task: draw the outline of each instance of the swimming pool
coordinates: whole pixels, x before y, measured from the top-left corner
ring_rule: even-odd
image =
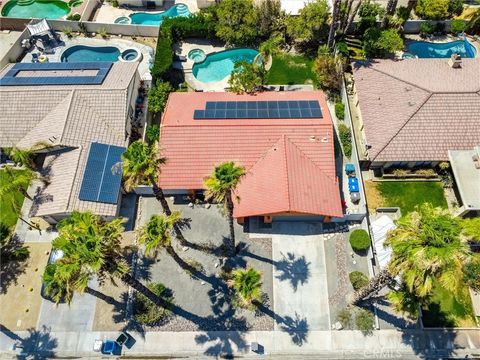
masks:
[[[33,1],[23,0],[9,0],[2,9],[1,15],[6,17],[27,18],[36,18],[57,19],[66,16],[70,11],[70,7],[66,2],[58,0],[37,0]]]
[[[205,83],[214,82],[219,81],[230,75],[236,62],[244,61],[252,63],[258,54],[257,50],[245,48],[239,48],[237,49],[227,50],[207,55],[204,61],[193,65],[192,72],[196,79]]]
[[[408,45],[408,52],[421,58],[450,58],[454,54],[458,54],[465,58],[474,58],[476,54],[476,48],[465,39],[446,43],[435,43],[420,41],[413,42]]]
[[[109,46],[103,47],[96,47],[80,45],[76,45],[66,49],[62,54],[61,59],[62,62],[103,62],[101,61],[110,62],[115,62],[119,60],[120,50],[116,47]]]
[[[163,12],[157,13],[150,13],[140,12],[132,13],[129,17],[131,20],[131,24],[147,25],[151,25],[156,26],[160,25],[165,17],[174,17],[183,16],[185,17],[191,15],[187,5],[178,3],[167,10]]]

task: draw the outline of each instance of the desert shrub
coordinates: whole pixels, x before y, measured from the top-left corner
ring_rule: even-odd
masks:
[[[462,33],[466,30],[467,26],[467,24],[464,20],[458,19],[452,19],[450,23],[450,32],[453,34]]]
[[[356,312],[355,319],[355,324],[357,329],[361,331],[365,334],[371,334],[375,323],[373,314],[365,309],[361,309]]]
[[[352,325],[352,311],[347,308],[340,310],[338,314],[337,315],[336,320],[341,323],[342,327],[345,329],[350,329]]]
[[[354,271],[349,274],[349,279],[355,291],[356,291],[367,285],[369,281],[367,276],[363,273],[359,271]]]
[[[343,124],[339,124],[338,128],[340,141],[342,144],[344,155],[348,158],[350,158],[352,153],[352,144],[351,131],[349,127],[347,125]]]
[[[336,116],[338,119],[343,120],[345,116],[345,105],[341,102],[336,102],[335,105],[335,112]]]
[[[437,175],[435,171],[432,169],[419,169],[415,171],[415,174],[420,176],[428,178],[430,177],[434,177]]]
[[[370,237],[366,230],[362,229],[356,229],[350,234],[349,241],[351,246],[354,251],[364,251],[368,249],[370,247],[371,241]]]
[[[392,173],[395,177],[399,178],[403,178],[410,174],[410,171],[405,169],[394,169]]]
[[[171,305],[173,302],[173,297],[170,290],[160,283],[151,283],[146,286],[153,292],[167,302],[166,303],[170,305],[165,308],[157,306],[142,294],[138,292],[135,293],[134,304],[134,317],[137,322],[144,325],[152,325],[157,324],[171,315]]]

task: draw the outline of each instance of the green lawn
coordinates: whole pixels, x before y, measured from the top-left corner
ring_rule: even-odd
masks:
[[[13,193],[9,193],[5,195],[0,198],[0,222],[5,226],[9,228],[15,225],[18,217],[12,205],[12,200],[19,209],[23,205],[24,196],[19,192],[15,192]],[[5,170],[0,170],[0,188],[4,186],[5,182],[8,180]],[[16,171],[21,172],[21,169]]]
[[[426,182],[404,181],[386,181],[384,182],[377,182],[376,185],[378,191],[383,199],[383,206],[388,207],[401,207],[402,216],[413,211],[416,205],[419,205],[428,202],[437,207],[447,208],[447,204],[441,182]]]
[[[461,294],[457,298],[451,293],[440,286],[436,286],[428,310],[423,310],[423,318],[424,326],[429,327],[474,327],[476,326],[470,297],[466,285]]]
[[[272,66],[267,75],[267,84],[287,85],[298,84],[312,83],[315,77],[314,73],[312,71],[313,60],[305,56],[285,54],[280,54],[273,57],[273,61]]]

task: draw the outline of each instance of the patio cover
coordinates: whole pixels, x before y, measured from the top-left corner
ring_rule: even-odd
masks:
[[[386,238],[388,232],[396,228],[396,226],[391,218],[386,215],[384,215],[379,218],[371,223],[371,227],[375,250],[380,268],[383,269],[385,268],[390,260],[391,256],[391,248],[384,248],[384,242]]]
[[[50,34],[51,30],[51,29],[46,19],[42,19],[42,20],[34,24],[31,23],[27,25],[27,28],[32,36],[38,36]]]

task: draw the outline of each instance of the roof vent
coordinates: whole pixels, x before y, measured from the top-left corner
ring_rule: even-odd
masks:
[[[328,137],[326,136],[324,137],[323,137],[321,141],[324,143],[327,143],[328,141]]]
[[[462,60],[460,55],[458,54],[452,54],[452,55],[449,60],[448,63],[451,68],[461,68]]]
[[[405,91],[409,92],[410,90],[411,92],[412,88],[407,86],[406,88],[405,86]]]
[[[311,141],[315,141],[316,140],[316,136],[313,135],[309,137],[310,142]]]
[[[415,104],[415,102],[409,101],[408,102],[409,107],[410,106],[414,106]]]

